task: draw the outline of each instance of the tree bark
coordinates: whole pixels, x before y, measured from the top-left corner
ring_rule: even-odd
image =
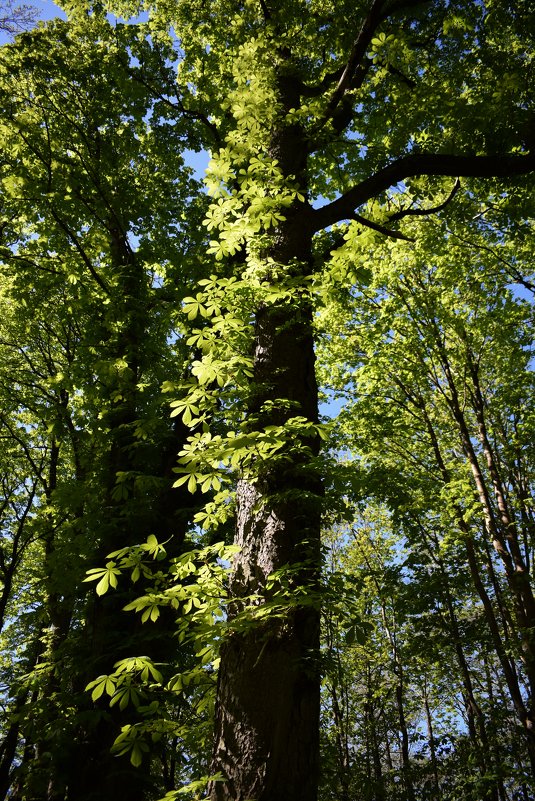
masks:
[[[226,781],[212,783],[209,797],[215,801],[315,801],[317,796],[319,737],[319,611],[316,605],[299,605],[290,604],[278,617],[270,616],[228,637],[222,647],[218,687],[213,771],[222,771]],[[291,571],[290,584],[295,588],[308,584],[313,590],[320,565],[320,484],[311,463],[318,450],[317,437],[288,442],[282,462],[258,467],[258,477],[254,482],[244,477],[237,486],[237,524],[235,541],[241,549],[235,560],[230,583],[230,595],[235,601],[230,611],[231,618],[247,608],[247,595],[257,594],[259,606],[273,598],[266,586],[269,575],[282,569]],[[289,419],[298,415],[315,424],[318,420],[317,386],[315,378],[311,304],[305,295],[256,309],[253,390],[248,409],[260,429],[267,425],[282,425]],[[296,201],[278,228],[268,254],[277,265],[285,265],[289,275],[306,277],[310,273],[312,233],[306,204]],[[271,153],[286,176],[295,175],[305,189],[307,146],[300,126],[282,124],[272,134]],[[281,106],[287,112],[300,102],[291,80],[279,79]]]
[[[318,765],[319,689],[317,657],[319,650],[319,611],[313,606],[299,606],[287,609],[280,617],[271,617],[229,637],[222,647],[219,681],[214,767],[226,776],[227,782],[212,784],[212,799],[233,799],[240,801],[312,801],[316,798]],[[236,543],[242,548],[234,564],[230,589],[232,598],[236,599],[235,614],[243,609],[247,596],[254,593],[269,601],[266,585],[269,576],[282,568],[291,568],[294,585],[313,584],[320,557],[319,542],[319,505],[314,483],[306,473],[306,460],[296,464],[295,458],[285,469],[265,474],[254,484],[244,480],[239,482]],[[285,309],[274,313],[260,313],[257,323],[256,376],[261,379],[266,375],[274,376],[277,385],[268,390],[266,398],[286,398],[299,404],[297,414],[306,415],[308,420],[317,420],[310,317],[295,322]]]
[[[429,703],[427,679],[425,676],[422,691],[422,699],[424,703],[424,707],[426,718],[428,744],[430,749],[431,765],[433,776],[435,797],[440,798],[440,787],[436,749],[431,712]]]

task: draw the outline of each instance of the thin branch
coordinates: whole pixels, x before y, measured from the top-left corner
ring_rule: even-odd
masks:
[[[326,73],[321,82],[313,86],[300,82],[299,89],[301,96],[308,97],[317,97],[325,93],[335,82],[340,81],[344,71],[345,67],[341,67],[333,72]]]
[[[427,216],[441,211],[446,208],[456,195],[461,185],[459,178],[457,178],[449,195],[442,203],[436,206],[428,208],[414,208],[408,207],[397,212],[389,217],[389,221],[395,221],[407,216]]]
[[[535,171],[535,151],[522,156],[503,155],[499,156],[461,156],[437,154],[413,154],[401,157],[352,188],[339,198],[323,207],[311,211],[312,231],[316,232],[342,221],[352,218],[356,208],[407,178],[419,176],[437,176],[491,178],[506,178],[523,175]]]
[[[416,240],[403,234],[401,232],[390,229],[378,223],[369,220],[355,213],[351,217],[351,219],[361,224],[386,236],[397,239],[412,242]],[[328,259],[340,248],[345,244],[345,232],[338,234],[328,246],[323,253],[323,259]]]
[[[385,62],[383,66],[385,67],[388,72],[398,78],[407,86],[411,89],[414,89],[417,85],[416,81],[410,78],[406,75],[400,70],[389,62]]]
[[[390,229],[378,223],[369,220],[355,213],[351,217],[351,219],[356,221],[361,224],[386,236],[411,242],[415,241],[414,239],[403,234],[401,232]]]
[[[101,289],[108,295],[110,295],[110,290],[106,283],[101,277],[95,269],[91,261],[76,235],[56,211],[52,208],[49,209],[53,217],[75,247],[81,257],[89,272]]]
[[[17,6],[10,0],[3,3],[0,9],[0,30],[11,35],[15,35],[19,33],[30,29],[35,26],[39,18],[39,13],[37,9],[30,5],[21,5]]]
[[[332,117],[343,96],[352,83],[357,70],[365,56],[367,49],[376,30],[383,18],[382,11],[384,0],[373,0],[371,7],[354,42],[344,69],[327,107],[319,127],[323,127]]]
[[[265,21],[268,21],[272,19],[271,14],[265,0],[260,0],[260,4],[262,12],[264,16]]]
[[[40,262],[35,261],[26,256],[22,256],[14,253],[3,254],[3,258],[10,261],[17,262],[33,267],[36,271],[40,271],[54,275],[62,275],[61,272],[50,267],[43,266]]]
[[[516,282],[520,284],[533,293],[535,293],[535,284],[528,280],[511,262],[506,259],[494,248],[479,242],[474,242],[460,235],[454,231],[449,231],[450,235],[477,251],[482,250],[489,253],[494,259],[503,264],[512,279]]]
[[[32,456],[31,449],[21,436],[18,434],[17,430],[12,427],[4,415],[0,415],[0,423],[2,423],[10,434],[12,439],[19,444],[23,451],[25,457],[31,466],[33,473],[41,482],[46,489],[46,480],[43,476],[44,459],[42,458],[38,468],[37,463]]]
[[[387,3],[384,9],[384,19],[385,19],[399,12],[408,10],[428,3],[431,0],[390,0],[392,1]]]
[[[192,110],[185,107],[177,91],[175,94],[176,103],[172,102],[166,95],[156,89],[143,76],[138,70],[131,69],[129,72],[131,78],[145,87],[156,98],[162,102],[174,111],[182,114],[187,117],[197,120],[209,129],[217,144],[221,145],[222,141],[218,128],[215,123],[211,122],[202,112]]]
[[[176,108],[185,116],[200,121],[210,132],[218,145],[222,145],[222,138],[218,128],[215,123],[211,122],[203,113],[186,108],[183,104],[181,98],[176,94],[177,104]],[[172,107],[175,104],[169,103]]]

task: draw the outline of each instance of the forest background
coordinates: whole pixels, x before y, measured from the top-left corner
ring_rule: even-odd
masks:
[[[66,19],[37,20],[8,8],[1,21],[9,40],[0,48],[0,227],[1,649],[0,796],[21,801],[94,801],[199,798],[268,801],[532,801],[535,797],[535,607],[532,573],[534,539],[533,228],[534,121],[532,96],[535,23],[527,3],[397,0],[362,2],[215,0],[210,4],[64,4]],[[191,165],[210,154],[205,179]]]

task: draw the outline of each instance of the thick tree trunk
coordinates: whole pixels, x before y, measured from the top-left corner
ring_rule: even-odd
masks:
[[[315,605],[290,604],[277,616],[271,614],[228,637],[222,647],[218,691],[213,769],[224,774],[226,781],[212,783],[209,796],[215,801],[315,801],[317,795],[319,736],[319,611]],[[237,487],[237,520],[236,543],[242,548],[234,563],[230,584],[231,598],[236,599],[230,612],[231,618],[248,607],[247,596],[257,594],[257,609],[274,598],[266,586],[269,575],[284,568],[291,571],[290,586],[315,586],[320,560],[320,484],[311,463],[319,446],[315,437],[297,437],[286,444],[284,455],[276,464],[258,465],[258,478],[253,482],[243,478]],[[317,390],[315,378],[311,304],[304,296],[257,309],[254,354],[255,373],[249,410],[258,428],[281,424],[298,415],[313,423],[318,421]],[[296,202],[275,234],[273,243],[268,253],[277,265],[287,265],[288,274],[305,277],[310,272],[312,231],[307,222],[308,206]],[[306,186],[306,143],[299,126],[283,125],[273,133],[271,153],[286,175],[296,175],[302,186]],[[280,96],[285,110],[298,106],[292,85],[280,80]]]
[[[218,693],[218,707],[214,767],[226,776],[227,782],[214,784],[210,793],[213,799],[232,799],[242,801],[314,801],[317,793],[319,710],[319,687],[317,659],[319,650],[319,611],[313,606],[288,607],[280,616],[271,616],[229,637],[222,648]],[[271,596],[266,587],[268,577],[285,566],[293,571],[291,581],[294,585],[313,584],[319,560],[319,504],[315,479],[307,473],[306,457],[298,456],[284,468],[265,474],[254,484],[244,480],[238,485],[237,543],[241,549],[234,566],[231,582],[231,596],[236,599],[234,613],[242,611],[248,595],[255,593],[267,601]],[[306,415],[309,420],[317,419],[312,340],[309,320],[292,321],[289,312],[260,314],[257,326],[256,376],[274,376],[274,385],[268,392],[273,399],[285,398],[298,403],[298,408],[286,415]]]

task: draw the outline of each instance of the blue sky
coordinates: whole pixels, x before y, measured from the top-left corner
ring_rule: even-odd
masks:
[[[33,4],[39,11],[42,19],[47,19],[52,18],[58,16],[65,18],[66,16],[62,10],[52,2],[49,0],[34,0]]]
[[[21,0],[20,5],[29,5],[37,10],[39,18],[43,20],[49,19],[60,16],[65,19],[66,17],[64,12],[50,0],[36,0],[25,2]],[[12,37],[0,30],[0,46],[11,40]],[[19,3],[15,2],[15,8]]]

